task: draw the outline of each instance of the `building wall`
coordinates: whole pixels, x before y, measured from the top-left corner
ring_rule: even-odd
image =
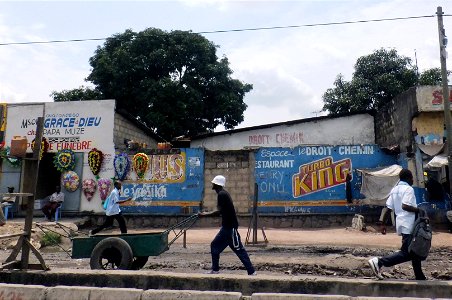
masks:
[[[417,116],[413,118],[413,124],[412,129],[414,133],[415,144],[430,145],[443,145],[444,129],[444,113],[437,111],[435,112],[422,112]]]
[[[418,109],[422,112],[423,111],[431,112],[436,111],[444,111],[442,86],[420,86],[416,88]],[[449,86],[449,102],[452,102],[452,86]]]
[[[252,207],[254,191],[254,164],[253,166],[254,155],[253,151],[244,150],[238,151],[205,151],[204,190],[203,207],[208,210],[212,210],[216,208],[217,202],[217,197],[215,191],[211,190],[212,186],[211,180],[217,175],[224,175],[227,179],[225,188],[230,194],[233,200],[237,213],[249,213],[251,207]]]
[[[416,98],[416,88],[414,87],[400,94],[378,111],[375,117],[375,133],[376,143],[381,147],[391,147],[399,144],[401,152],[412,152],[412,119],[418,112]]]
[[[246,130],[227,132],[192,140],[191,147],[202,147],[206,149],[214,151],[221,150],[238,150],[250,148],[269,147],[295,147],[299,145],[340,145],[363,144],[375,144],[374,121],[374,117],[369,114],[365,113],[334,118],[313,118],[313,120],[289,124],[281,124],[273,126],[269,125],[264,128],[259,128]]]
[[[125,149],[126,146],[124,142],[125,139],[132,140],[141,144],[145,143],[147,148],[157,148],[157,141],[151,137],[145,132],[123,116],[121,114],[115,113],[114,120],[114,133],[113,131],[114,139],[114,144],[116,149]]]

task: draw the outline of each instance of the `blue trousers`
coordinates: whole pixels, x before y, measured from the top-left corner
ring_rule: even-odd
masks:
[[[402,234],[402,245],[400,251],[393,254],[385,257],[379,258],[379,264],[386,267],[389,267],[406,262],[411,260],[414,273],[417,280],[425,280],[426,278],[422,271],[421,264],[421,259],[415,255],[411,255],[408,251],[408,248],[411,241],[411,234]]]
[[[245,267],[249,275],[250,274],[254,274],[255,270],[243,245],[239,234],[237,229],[221,227],[220,231],[219,231],[214,239],[211,243],[212,269],[215,271],[219,271],[219,263],[220,255],[224,250],[228,246],[233,250]]]

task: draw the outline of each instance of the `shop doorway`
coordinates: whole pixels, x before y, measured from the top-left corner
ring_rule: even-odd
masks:
[[[37,184],[36,189],[36,196],[35,194],[36,199],[43,199],[48,196],[55,192],[55,187],[60,184],[61,172],[54,167],[53,160],[55,156],[55,153],[45,153],[39,164],[39,168]]]

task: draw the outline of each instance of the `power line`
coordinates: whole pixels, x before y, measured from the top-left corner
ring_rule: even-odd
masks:
[[[413,19],[428,18],[437,17],[434,15],[427,15],[423,16],[404,17],[392,18],[381,19],[365,20],[351,21],[337,22],[321,23],[309,24],[299,25],[281,26],[267,27],[253,28],[241,29],[221,30],[213,31],[199,32],[200,34],[219,33],[235,32],[248,31],[268,30],[281,29],[296,28],[307,27],[326,26],[337,25],[341,25],[361,23],[377,22],[390,21],[402,20]],[[452,16],[451,14],[446,16]]]
[[[221,30],[209,31],[195,32],[198,34],[229,33],[230,32],[258,31],[265,30],[289,29],[293,28],[310,27],[323,26],[342,25],[374,22],[395,21],[414,19],[429,18],[437,17],[434,15],[426,15],[422,16],[400,17],[394,18],[390,18],[376,19],[366,20],[350,21],[338,22],[320,23],[297,25],[281,26],[265,27],[251,28],[237,29]],[[77,42],[98,41],[105,40],[108,38],[89,38],[85,39],[78,39],[60,40],[42,41],[22,42],[0,43],[0,46],[19,45],[44,44],[61,43]],[[443,15],[443,17],[448,17],[452,15]]]

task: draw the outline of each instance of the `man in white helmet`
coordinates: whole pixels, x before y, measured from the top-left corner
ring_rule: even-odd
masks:
[[[230,195],[224,188],[227,179],[221,175],[217,175],[212,181],[212,189],[216,191],[217,195],[217,210],[210,212],[200,212],[199,217],[221,215],[222,219],[222,225],[220,230],[214,239],[211,243],[212,269],[207,274],[219,274],[219,261],[220,255],[227,246],[229,246],[239,258],[247,270],[248,275],[256,275],[255,270],[243,245],[238,230],[238,222],[234,206]]]

